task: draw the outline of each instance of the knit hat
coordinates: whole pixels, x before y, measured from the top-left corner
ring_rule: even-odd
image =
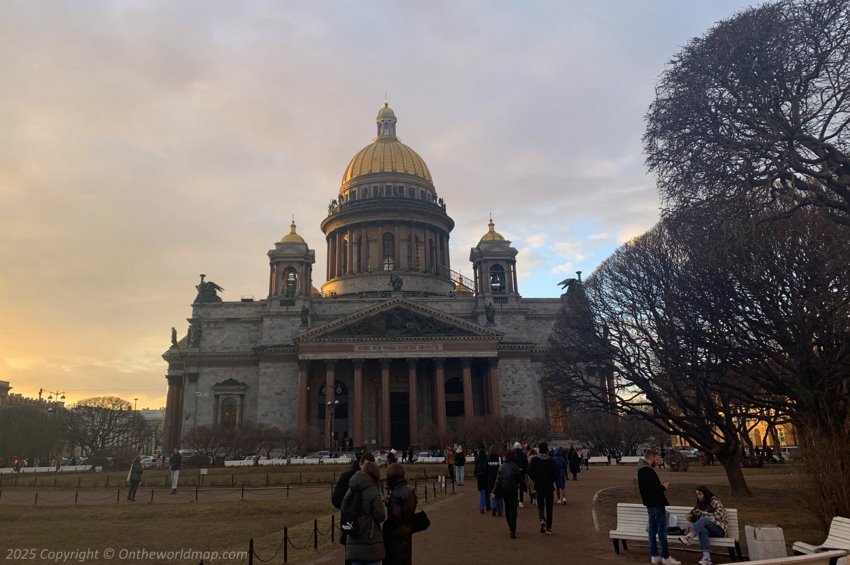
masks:
[[[518,442],[515,442],[513,446],[513,449],[522,449],[522,445]]]

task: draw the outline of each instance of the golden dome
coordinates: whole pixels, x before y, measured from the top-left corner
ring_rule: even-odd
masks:
[[[353,158],[344,172],[342,182],[343,186],[355,178],[366,175],[384,173],[401,173],[420,177],[432,183],[431,175],[423,159],[412,149],[399,141],[396,135],[396,125],[397,119],[392,109],[386,103],[379,111],[376,118],[379,133],[373,142],[359,151]]]
[[[462,294],[466,295],[469,294],[473,294],[473,290],[464,284],[461,276],[458,276],[454,289],[455,294]]]
[[[322,296],[321,292],[314,286],[311,286],[311,297],[314,298],[321,298]]]
[[[284,236],[281,240],[282,243],[297,243],[306,244],[302,237],[296,233],[296,225],[293,219],[291,225],[291,229],[290,233]]]
[[[346,169],[342,181],[344,185],[353,179],[365,175],[379,173],[404,173],[422,178],[432,183],[431,175],[423,159],[412,149],[397,140],[385,139],[377,139],[376,141],[359,151],[354,157]]]
[[[489,229],[487,233],[483,235],[480,241],[505,241],[505,238],[500,234],[494,230],[494,223],[491,217],[488,225]]]

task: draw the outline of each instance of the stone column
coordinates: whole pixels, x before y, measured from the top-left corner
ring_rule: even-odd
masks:
[[[468,358],[462,359],[463,377],[464,410],[464,417],[470,417],[474,416],[472,388],[472,383],[471,366],[472,360]]]
[[[500,404],[501,406],[501,397],[499,381],[498,358],[496,357],[488,358],[488,379],[490,384],[491,396],[491,415],[497,417],[501,415]]]
[[[183,387],[183,375],[167,375],[168,388],[166,408],[164,442],[164,448],[170,451],[172,447],[179,446],[180,433],[183,415],[182,414],[181,391]]]
[[[353,429],[353,442],[355,447],[363,445],[363,370],[364,360],[360,359],[353,359],[354,373],[354,401],[353,412],[354,416]]]
[[[436,368],[435,374],[436,404],[436,422],[438,431],[441,435],[445,433],[447,429],[446,419],[445,376],[445,372],[444,368],[445,362],[445,358],[438,358],[434,360]]]
[[[418,438],[418,390],[417,373],[418,359],[410,357],[407,361],[409,376],[408,375],[409,393],[409,400],[410,444],[415,445],[419,443]],[[406,446],[400,446],[403,448]]]
[[[390,436],[391,432],[390,401],[390,369],[391,359],[381,359],[381,445],[385,447],[390,447],[391,438]]]
[[[333,446],[333,439],[332,435],[334,414],[331,408],[335,399],[335,369],[337,360],[326,360],[326,385],[325,423],[325,437],[327,447],[332,450]]]
[[[308,361],[298,361],[298,430],[302,433],[306,431],[309,423],[309,399],[308,376]]]

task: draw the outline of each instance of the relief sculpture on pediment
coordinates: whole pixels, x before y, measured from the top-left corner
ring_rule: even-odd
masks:
[[[323,335],[322,337],[416,337],[459,336],[472,336],[477,334],[463,328],[401,308],[395,308],[346,325]]]

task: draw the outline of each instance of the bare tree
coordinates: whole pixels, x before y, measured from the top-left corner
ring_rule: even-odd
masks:
[[[716,25],[704,35],[694,39],[673,58],[656,88],[656,98],[649,109],[644,139],[648,168],[657,175],[659,189],[669,210],[679,210],[707,200],[717,202],[740,199],[741,195],[767,202],[776,195],[789,198],[798,206],[816,206],[837,223],[850,224],[850,5],[850,0],[781,0],[744,11]]]
[[[136,412],[132,411],[131,403],[117,397],[107,396],[84,399],[80,401],[69,410],[68,419],[69,438],[73,444],[78,445],[85,454],[102,455],[111,455],[131,448],[139,444],[144,426],[143,418]]]
[[[39,406],[18,406],[12,405],[0,409],[0,461],[10,463],[14,457],[24,458],[33,463],[36,459],[50,461],[61,456],[62,447],[65,441],[65,411],[60,409],[50,412]]]

